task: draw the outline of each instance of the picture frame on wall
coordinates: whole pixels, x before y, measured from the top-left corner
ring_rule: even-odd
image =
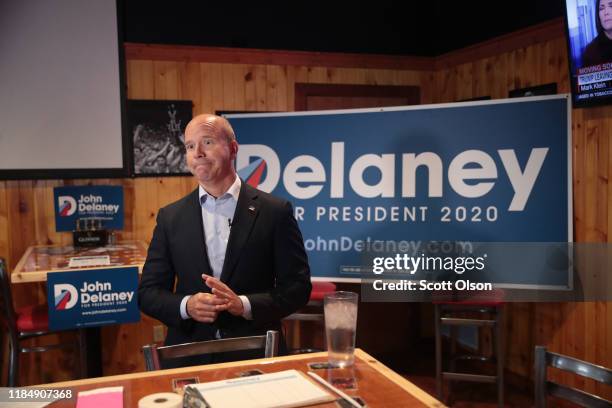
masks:
[[[179,176],[190,175],[186,162],[186,153],[184,145],[184,133],[186,125],[192,118],[193,102],[189,100],[127,100],[127,118],[130,141],[130,170],[132,176]]]

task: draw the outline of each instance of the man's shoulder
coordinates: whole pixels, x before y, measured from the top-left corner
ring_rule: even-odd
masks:
[[[275,208],[283,208],[288,205],[289,201],[280,197],[271,194],[255,188],[245,183],[244,188],[245,188],[245,192],[251,196],[257,196],[257,198],[262,204],[268,206]]]

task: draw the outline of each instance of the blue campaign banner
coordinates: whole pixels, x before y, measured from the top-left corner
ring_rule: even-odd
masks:
[[[313,277],[351,280],[358,279],[362,253],[384,247],[387,241],[415,243],[436,240],[487,242],[568,242],[572,238],[571,209],[570,105],[567,94],[544,97],[391,108],[269,114],[228,115],[240,145],[235,165],[242,179],[264,191],[283,197],[291,201],[305,241]]]
[[[124,211],[123,186],[69,186],[67,187],[54,187],[54,198],[56,229],[57,232],[72,231],[76,229],[76,225],[77,219],[92,219],[101,220],[102,228],[107,229],[114,229],[118,230],[123,229],[124,221]]]
[[[47,283],[49,326],[51,330],[60,330],[76,328],[82,328],[140,321],[140,315],[137,299],[138,275],[138,267],[115,268],[47,273]]]

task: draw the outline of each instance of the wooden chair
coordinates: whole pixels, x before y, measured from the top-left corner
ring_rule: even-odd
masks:
[[[573,373],[580,376],[592,379],[604,384],[612,385],[612,370],[604,367],[567,356],[547,351],[546,347],[540,346],[535,346],[535,404],[536,408],[543,408],[547,406],[547,396],[550,395],[570,401],[582,407],[593,408],[608,408],[612,406],[612,401],[607,400],[595,395],[570,387],[556,383],[547,379],[547,369],[549,366]]]
[[[289,354],[300,354],[324,351],[311,347],[303,347],[299,338],[301,331],[300,322],[310,321],[315,323],[321,327],[321,332],[323,336],[323,341],[325,344],[324,314],[323,303],[325,295],[336,291],[336,285],[332,282],[326,282],[314,281],[312,285],[311,295],[306,306],[298,311],[284,318],[283,320],[295,323],[292,327],[293,337],[293,344]]]
[[[233,338],[222,339],[159,347],[153,343],[142,347],[145,361],[145,366],[147,371],[153,371],[161,369],[162,362],[169,359],[215,353],[261,349],[264,351],[264,358],[278,356],[279,332],[270,330],[265,335]]]
[[[463,381],[487,383],[494,383],[497,387],[497,398],[499,407],[504,407],[504,372],[503,319],[504,294],[502,290],[482,295],[482,301],[477,294],[471,300],[453,301],[434,301],[435,321],[436,385],[436,395],[442,402],[444,398],[443,387],[444,380],[455,381]],[[478,355],[456,355],[457,330],[458,326],[467,326],[486,327],[490,328],[494,339],[493,355],[489,357]],[[477,374],[455,371],[455,364],[457,360],[488,361],[494,361],[496,365],[496,375]],[[442,334],[442,326],[450,326],[450,337],[451,349],[450,362],[448,371],[443,371]],[[465,313],[467,312],[478,315],[472,318],[457,317],[455,313]]]
[[[9,387],[17,386],[19,374],[19,353],[40,352],[61,348],[80,348],[80,359],[81,377],[85,366],[83,362],[84,356],[82,351],[84,342],[82,331],[77,331],[78,340],[76,346],[73,342],[49,344],[43,346],[29,347],[21,347],[21,342],[29,339],[56,334],[56,332],[50,332],[48,328],[48,313],[46,304],[29,305],[15,310],[13,303],[8,273],[4,259],[0,258],[0,325],[6,326],[9,346],[8,383]]]

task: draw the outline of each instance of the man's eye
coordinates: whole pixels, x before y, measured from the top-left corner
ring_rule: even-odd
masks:
[[[195,147],[194,146],[193,144],[187,144],[186,146],[185,144],[186,150],[191,150]]]

